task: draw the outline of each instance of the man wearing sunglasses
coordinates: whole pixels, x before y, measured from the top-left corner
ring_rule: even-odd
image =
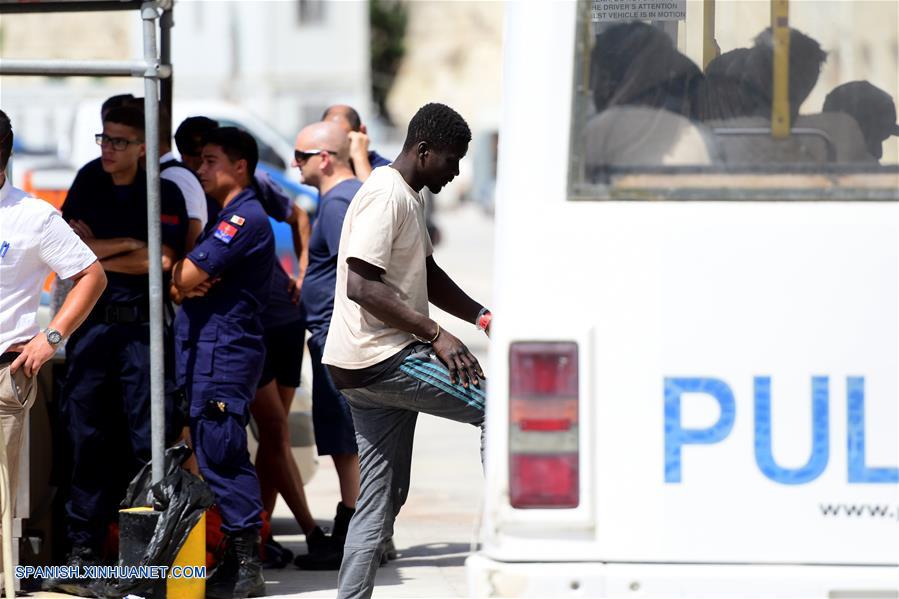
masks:
[[[145,154],[143,112],[130,105],[112,109],[104,117],[103,129],[95,138],[100,146],[102,173],[87,172],[72,184],[62,208],[63,217],[99,259],[107,275],[108,286],[83,325],[67,343],[67,375],[61,393],[61,408],[72,440],[73,454],[71,494],[66,506],[68,538],[72,546],[68,565],[92,564],[99,559],[108,524],[117,517],[115,507],[123,495],[127,481],[150,459],[149,260],[148,252],[146,175],[139,161]],[[160,181],[163,268],[166,272],[182,256],[187,229],[187,216],[182,195],[172,182]],[[78,580],[48,580],[49,587],[77,593]],[[173,361],[166,372],[167,391],[174,390]],[[172,394],[166,393],[167,423],[171,424]],[[167,347],[167,362],[172,360],[172,350]],[[112,440],[125,438],[127,445]],[[112,471],[125,476],[109,476]],[[121,422],[128,424],[122,433]]]
[[[321,360],[333,308],[337,266],[337,255],[344,218],[353,197],[361,186],[349,164],[349,140],[345,131],[333,122],[319,122],[306,127],[297,135],[294,153],[294,165],[299,169],[303,182],[318,189],[321,199],[309,243],[309,262],[303,283],[301,300],[306,311],[306,327],[310,334],[308,341],[313,377],[312,395],[314,432],[319,455],[330,455],[335,465],[340,485],[341,499],[337,506],[332,535],[333,543],[329,546],[310,547],[309,555],[299,555],[294,562],[299,568],[314,570],[335,570],[339,568],[343,553],[343,543],[359,492],[359,462],[352,417],[348,406],[323,366]]]

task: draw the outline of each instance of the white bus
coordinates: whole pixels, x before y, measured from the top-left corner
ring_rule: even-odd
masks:
[[[890,1],[601,1],[515,2],[508,4],[496,211],[495,316],[491,348],[485,500],[478,551],[466,561],[471,593],[477,597],[899,597],[899,178],[896,118],[883,98],[897,95],[899,3]]]

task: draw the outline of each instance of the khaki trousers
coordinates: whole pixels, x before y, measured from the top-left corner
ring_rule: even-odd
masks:
[[[15,500],[17,493],[17,481],[25,418],[26,414],[35,401],[38,387],[36,377],[26,377],[21,367],[15,374],[10,374],[10,363],[0,365],[0,427],[5,451],[6,465],[8,474],[12,513],[15,514]]]

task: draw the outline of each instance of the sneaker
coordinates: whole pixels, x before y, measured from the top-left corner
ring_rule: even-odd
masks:
[[[381,547],[384,557],[391,561],[396,560],[398,556],[398,554],[392,537],[390,537],[381,543]]]
[[[293,561],[294,557],[293,552],[286,548],[271,537],[269,537],[264,544],[263,551],[265,558],[262,563],[264,569],[281,569]]]

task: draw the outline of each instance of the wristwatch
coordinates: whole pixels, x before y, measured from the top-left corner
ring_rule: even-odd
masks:
[[[51,346],[56,347],[62,340],[62,335],[58,330],[50,328],[46,328],[44,332],[48,342]]]

